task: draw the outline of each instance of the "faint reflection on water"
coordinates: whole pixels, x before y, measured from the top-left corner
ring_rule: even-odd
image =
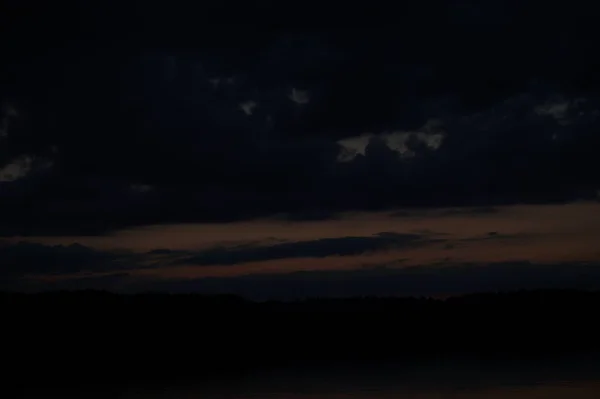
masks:
[[[600,381],[567,381],[559,383],[544,384],[529,386],[509,386],[505,387],[441,389],[433,387],[418,390],[399,387],[388,388],[384,387],[380,388],[345,390],[341,386],[338,392],[321,392],[317,390],[308,392],[298,392],[283,390],[257,392],[217,393],[208,394],[199,388],[182,390],[178,389],[168,389],[162,392],[140,392],[122,397],[127,399],[140,398],[207,399],[379,399],[508,399],[598,399],[600,395]]]
[[[126,392],[121,392],[120,399],[311,399],[499,399],[600,399],[600,361],[594,361],[581,364],[566,360],[555,364],[531,364],[527,366],[521,363],[490,366],[481,364],[457,364],[450,362],[418,367],[380,367],[319,370],[313,369],[257,374],[236,379],[208,383],[161,387],[131,388]]]
[[[255,373],[239,377],[187,383],[119,386],[108,389],[98,386],[81,390],[71,397],[97,399],[300,399],[506,399],[600,399],[600,359],[576,360],[561,359],[561,361],[532,363],[514,362],[501,364],[489,363],[446,361],[419,365],[330,368],[309,368],[265,373]],[[58,396],[48,395],[28,396],[33,399],[44,399]]]

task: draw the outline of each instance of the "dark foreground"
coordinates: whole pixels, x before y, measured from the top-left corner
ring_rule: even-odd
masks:
[[[596,319],[600,303],[600,292],[554,291],[535,291],[500,294],[472,295],[441,300],[408,298],[402,299],[383,299],[371,298],[310,300],[290,303],[257,303],[230,296],[212,297],[185,295],[150,294],[130,296],[96,292],[71,292],[29,295],[21,294],[0,294],[2,322],[4,380],[16,383],[33,380],[57,385],[66,380],[79,383],[90,382],[201,378],[213,379],[219,376],[261,370],[356,364],[366,365],[392,363],[415,364],[433,359],[458,358],[501,362],[518,360],[522,362],[600,354],[600,328]]]

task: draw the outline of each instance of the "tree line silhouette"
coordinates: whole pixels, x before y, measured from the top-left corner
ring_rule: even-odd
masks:
[[[547,290],[466,295],[441,299],[425,298],[384,298],[370,297],[333,299],[315,298],[291,302],[254,302],[230,295],[212,296],[153,293],[126,295],[97,291],[54,292],[36,294],[0,293],[4,351],[3,361],[15,378],[57,381],[57,377],[80,381],[101,378],[165,378],[191,376],[199,377],[269,368],[358,363],[411,362],[454,356],[462,356],[500,359],[595,353],[599,349],[596,311],[600,304],[600,292]]]

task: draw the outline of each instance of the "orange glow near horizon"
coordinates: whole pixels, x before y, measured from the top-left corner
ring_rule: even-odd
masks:
[[[222,224],[201,224],[150,226],[120,231],[102,237],[30,237],[24,240],[51,245],[78,243],[102,250],[125,249],[143,253],[158,248],[193,251],[216,246],[233,246],[245,243],[267,246],[283,241],[291,242],[351,236],[368,236],[384,232],[422,234],[425,239],[442,239],[447,241],[426,243],[418,247],[379,251],[353,256],[332,256],[317,258],[298,257],[227,265],[182,265],[165,267],[139,268],[128,271],[134,276],[163,279],[237,276],[260,273],[285,273],[310,270],[346,270],[385,265],[396,267],[423,265],[445,262],[497,262],[521,260],[544,263],[572,261],[600,261],[600,203],[582,203],[560,205],[523,205],[497,208],[495,212],[467,213],[444,209],[416,212],[406,211],[407,216],[397,217],[390,216],[395,212],[364,213],[348,213],[335,220],[292,222],[268,219]],[[490,237],[490,231],[498,234]],[[17,237],[14,241],[23,240]]]

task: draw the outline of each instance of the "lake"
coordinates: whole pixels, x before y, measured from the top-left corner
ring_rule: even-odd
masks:
[[[162,383],[113,384],[110,388],[101,384],[80,389],[72,397],[87,398],[154,399],[314,399],[340,399],[344,398],[361,399],[392,398],[421,399],[506,399],[551,399],[555,398],[584,399],[600,398],[600,361],[596,359],[574,359],[564,358],[542,361],[521,361],[517,360],[497,362],[466,360],[441,360],[421,364],[320,367],[311,367],[257,372],[208,380]],[[37,399],[50,397],[49,393],[28,396]]]

